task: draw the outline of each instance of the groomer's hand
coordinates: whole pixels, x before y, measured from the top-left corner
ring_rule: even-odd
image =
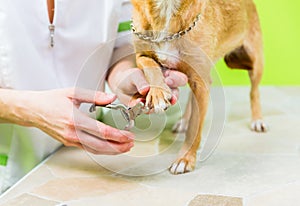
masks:
[[[150,88],[149,84],[146,80],[143,71],[137,68],[132,68],[122,71],[121,76],[119,80],[115,86],[114,92],[116,93],[121,102],[126,104],[133,105],[137,103],[134,101],[141,101],[132,97],[137,93],[141,96],[145,97],[148,92]],[[172,94],[171,104],[175,104],[177,101],[179,93],[178,87],[186,85],[188,80],[186,75],[178,71],[172,70],[167,70],[164,72],[165,80],[166,84],[171,88],[173,95]]]
[[[74,146],[79,147],[96,154],[118,154],[129,151],[133,146],[134,135],[129,132],[116,129],[87,116],[86,114],[79,110],[79,106],[83,103],[95,103],[98,105],[103,105],[113,102],[117,97],[114,95],[77,88],[67,88],[69,89],[64,89],[44,91],[9,91],[7,90],[5,94],[10,94],[18,99],[10,102],[10,108],[7,108],[10,113],[2,115],[4,119],[8,122],[14,123],[25,126],[37,127],[62,143],[67,146]]]

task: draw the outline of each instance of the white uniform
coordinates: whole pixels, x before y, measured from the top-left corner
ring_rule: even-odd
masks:
[[[129,9],[129,2],[121,0],[82,0],[55,0],[55,14],[53,23],[55,27],[54,31],[49,30],[49,20],[46,0],[1,0],[0,13],[0,87],[22,90],[43,90],[78,86],[91,89],[102,88],[106,71],[109,66],[118,33],[118,25],[119,21],[129,20],[130,16]],[[37,129],[23,127],[11,124],[0,124],[0,154],[8,155],[7,165],[0,165],[0,193],[18,180],[42,160],[61,145],[61,144]],[[51,37],[52,31],[54,46],[50,47]]]

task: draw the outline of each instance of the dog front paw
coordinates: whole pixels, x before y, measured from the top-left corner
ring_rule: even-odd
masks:
[[[151,109],[154,109],[154,112],[159,114],[164,112],[171,104],[170,101],[172,97],[172,93],[170,88],[167,86],[163,87],[151,87],[147,95],[146,100],[146,106]]]
[[[193,171],[195,167],[195,157],[189,157],[188,155],[184,156],[186,157],[180,158],[171,165],[169,169],[170,173],[174,174],[174,175],[187,173]]]
[[[262,120],[254,120],[256,121],[252,121],[251,126],[251,130],[257,132],[267,132],[269,129],[268,125]]]
[[[185,133],[187,131],[188,125],[188,120],[187,120],[183,118],[179,120],[173,125],[172,130],[173,133]]]

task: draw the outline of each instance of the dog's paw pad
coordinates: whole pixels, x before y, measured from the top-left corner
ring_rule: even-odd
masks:
[[[175,123],[172,128],[172,132],[177,133],[185,133],[187,131],[188,125],[188,121],[185,119],[181,119]]]
[[[252,131],[261,132],[267,132],[269,129],[268,125],[262,120],[256,120],[252,122],[251,125],[251,129]]]
[[[193,171],[194,169],[194,164],[192,164],[186,160],[185,159],[181,159],[173,163],[169,169],[170,173],[175,174],[173,175],[181,174]]]

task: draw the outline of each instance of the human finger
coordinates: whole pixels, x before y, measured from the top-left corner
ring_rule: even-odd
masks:
[[[176,104],[179,97],[179,89],[177,88],[173,89],[172,90],[172,97],[170,101],[170,102],[172,105]]]
[[[146,95],[148,92],[150,88],[150,86],[146,79],[145,78],[144,73],[139,69],[135,69],[134,71],[134,75],[130,75],[131,80],[132,84],[136,87],[137,91],[140,95]],[[135,91],[134,92],[135,94]]]
[[[128,131],[118,129],[107,125],[99,121],[89,117],[80,111],[77,111],[75,116],[74,117],[75,121],[75,125],[77,129],[84,131],[97,137],[103,139],[118,142],[120,143],[131,142],[134,140],[134,134]]]
[[[81,88],[72,88],[68,90],[67,91],[67,96],[71,99],[77,104],[84,103],[94,103],[98,105],[104,105],[108,104],[112,102],[117,98],[115,94],[110,94],[99,91],[95,91]]]
[[[176,88],[181,86],[185,86],[187,84],[188,80],[187,76],[183,73],[178,71],[172,70],[167,70],[164,72],[165,80],[165,81],[170,88]]]
[[[113,155],[128,152],[134,145],[134,143],[132,142],[120,143],[99,138],[83,131],[77,131],[77,134],[83,147],[83,148],[92,153],[97,154],[106,154]]]

